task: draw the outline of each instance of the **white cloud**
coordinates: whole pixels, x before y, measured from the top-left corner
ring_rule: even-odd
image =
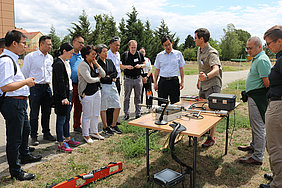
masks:
[[[233,6],[229,8],[231,11],[237,11],[242,9],[242,7],[240,6]]]
[[[71,22],[78,22],[78,16],[81,15],[83,9],[85,9],[92,27],[94,27],[94,16],[98,14],[111,14],[118,24],[122,18],[127,19],[126,13],[131,12],[134,5],[138,12],[138,16],[144,23],[147,18],[149,20],[153,29],[159,26],[163,18],[172,32],[176,32],[182,43],[188,34],[193,35],[194,31],[200,27],[207,27],[211,32],[212,38],[219,40],[223,35],[223,30],[229,23],[233,23],[237,29],[242,29],[247,31],[254,35],[261,37],[266,30],[273,25],[277,24],[281,25],[282,15],[282,1],[278,1],[275,5],[271,6],[267,4],[260,4],[255,6],[248,6],[243,8],[239,5],[227,8],[223,6],[214,8],[209,11],[203,12],[199,8],[199,12],[194,14],[189,14],[189,10],[185,15],[182,11],[172,13],[168,7],[174,6],[174,10],[178,7],[182,8],[186,6],[186,8],[193,8],[195,5],[180,5],[168,0],[145,0],[141,1],[131,0],[106,0],[102,1],[98,0],[71,0],[67,1],[55,0],[44,1],[38,0],[15,0],[15,6],[16,26],[21,27],[29,31],[42,31],[45,35],[49,33],[52,24],[59,35],[64,35],[68,34],[67,28],[71,28]]]

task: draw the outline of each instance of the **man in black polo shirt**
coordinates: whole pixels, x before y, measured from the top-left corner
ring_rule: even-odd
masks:
[[[128,44],[129,48],[129,53],[128,51],[122,54],[122,55],[121,59],[122,63],[120,66],[124,71],[124,112],[125,116],[124,119],[127,120],[129,119],[129,111],[130,97],[132,89],[133,87],[134,89],[134,95],[135,113],[137,119],[141,116],[141,107],[137,105],[141,103],[141,92],[143,84],[142,85],[141,72],[142,68],[146,66],[145,61],[145,60],[142,54],[137,51],[137,42],[134,40],[130,40]]]

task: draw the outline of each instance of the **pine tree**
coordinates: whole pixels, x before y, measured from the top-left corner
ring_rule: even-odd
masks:
[[[52,49],[50,53],[52,55],[54,55],[54,51],[58,49],[59,49],[61,43],[60,39],[56,34],[55,27],[52,25],[50,29],[50,32],[48,36],[52,37],[51,38],[52,45]]]
[[[95,29],[92,33],[91,36],[91,40],[93,44],[100,44],[102,43],[108,45],[112,37],[117,36],[118,32],[117,31],[116,23],[112,15],[103,14],[102,16],[101,14],[99,15],[94,16],[94,18],[96,22]]]
[[[72,23],[73,26],[72,29],[68,29],[69,33],[70,31],[70,35],[72,38],[75,34],[79,34],[82,35],[85,41],[85,44],[91,44],[90,31],[91,33],[90,23],[88,19],[88,17],[85,10],[83,10],[81,16],[80,14],[78,24],[76,23]]]

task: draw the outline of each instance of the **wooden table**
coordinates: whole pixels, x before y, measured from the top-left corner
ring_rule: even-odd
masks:
[[[208,131],[220,121],[225,117],[219,116],[215,114],[203,113],[201,114],[205,117],[202,119],[191,119],[184,117],[174,120],[179,123],[186,127],[186,131],[181,132],[181,134],[186,135],[193,138],[193,164],[192,187],[196,187],[196,178],[197,156],[197,146],[198,138],[200,137]],[[156,121],[154,113],[150,113],[127,123],[130,125],[146,128],[146,159],[147,177],[149,180],[149,130],[157,130],[169,132],[172,132],[173,129],[169,126],[170,122],[166,125],[156,125],[154,122]],[[226,136],[225,151],[225,155],[227,154],[228,146],[228,141],[229,119],[229,115],[231,112],[230,110],[226,117]],[[181,101],[176,105],[187,107],[192,102],[186,101]],[[236,108],[239,104],[241,103],[236,103]]]

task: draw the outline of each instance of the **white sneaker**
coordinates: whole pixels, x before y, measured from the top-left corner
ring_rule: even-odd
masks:
[[[90,133],[90,136],[97,139],[102,140],[104,140],[104,137],[98,134],[99,135],[93,134],[95,133]]]
[[[86,143],[91,144],[95,142],[91,139],[91,138],[90,136],[88,140],[87,138],[83,136],[83,137],[86,142]]]

